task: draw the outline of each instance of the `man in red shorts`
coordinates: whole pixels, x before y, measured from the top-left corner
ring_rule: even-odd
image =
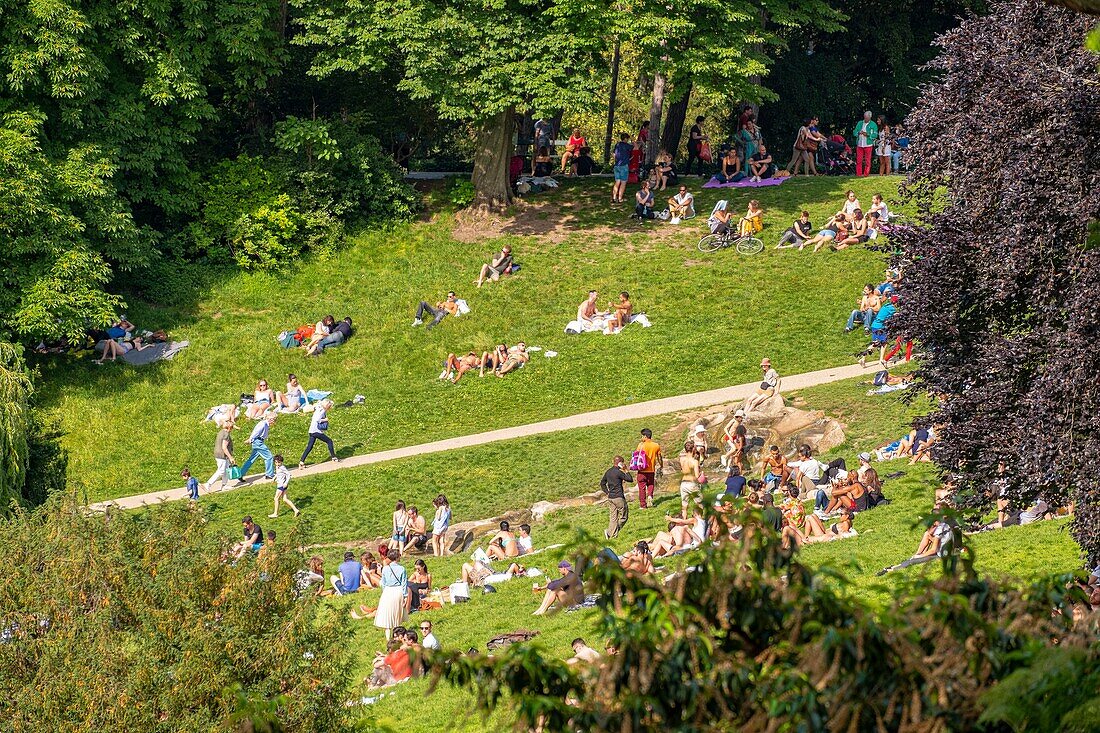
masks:
[[[655,479],[656,471],[663,467],[663,455],[660,447],[652,438],[652,433],[649,428],[641,430],[642,440],[635,450],[644,452],[646,456],[646,471],[637,471],[637,481],[640,507],[644,509],[648,508],[648,501],[653,498],[655,487]]]

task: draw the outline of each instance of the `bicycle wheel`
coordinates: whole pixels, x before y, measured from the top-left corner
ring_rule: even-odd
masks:
[[[764,245],[762,241],[758,238],[750,236],[742,236],[737,240],[736,247],[737,251],[741,254],[752,255],[760,253],[763,249]]]
[[[708,234],[700,239],[697,246],[700,252],[709,253],[716,251],[729,244],[723,235],[717,234]]]

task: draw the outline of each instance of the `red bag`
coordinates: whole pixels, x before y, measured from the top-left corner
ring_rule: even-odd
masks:
[[[709,163],[713,160],[711,149],[708,142],[704,141],[701,145],[699,155],[700,160]]]
[[[315,328],[313,325],[300,326],[296,331],[296,340],[301,343],[309,340],[312,338]]]

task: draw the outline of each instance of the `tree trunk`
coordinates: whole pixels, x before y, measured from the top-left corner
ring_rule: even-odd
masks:
[[[661,147],[666,150],[675,158],[679,147],[692,91],[692,83],[689,81],[681,96],[670,105],[660,143]]]
[[[611,83],[609,97],[609,102],[603,156],[603,163],[606,167],[610,160],[614,129],[614,115],[617,98],[617,90],[621,59],[619,39],[615,39],[612,64]]]
[[[492,211],[500,211],[507,207],[512,200],[509,176],[510,163],[513,151],[512,136],[514,125],[513,109],[509,108],[482,123],[478,137],[478,146],[474,159],[472,181],[476,192],[471,207]]]
[[[650,135],[646,157],[647,165],[653,165],[658,154],[661,141],[656,133],[661,127],[661,119],[665,93],[665,76],[658,72],[654,78],[652,98],[650,113]]]

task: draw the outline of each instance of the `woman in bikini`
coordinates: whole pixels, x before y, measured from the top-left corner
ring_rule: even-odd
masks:
[[[862,210],[857,208],[853,213],[851,223],[845,238],[841,239],[838,234],[832,249],[837,250],[841,250],[846,248],[851,245],[861,243],[868,241],[868,231],[869,221],[863,214]]]
[[[501,521],[499,525],[500,529],[491,542],[487,551],[490,558],[495,559],[505,559],[518,557],[520,553],[517,539],[511,530],[508,521]],[[499,540],[496,544],[493,543]]]
[[[479,377],[483,377],[487,368],[492,372],[497,372],[508,358],[508,348],[505,343],[501,343],[496,346],[493,352],[483,352],[481,361]]]
[[[693,517],[683,518],[666,515],[669,526],[668,532],[660,530],[648,544],[653,558],[659,558],[682,551],[697,547],[704,541],[707,534],[707,522],[700,511],[696,509]]]
[[[303,407],[309,404],[305,391],[295,374],[288,374],[288,381],[285,392],[277,393],[276,396],[281,411],[291,413],[297,412]]]

